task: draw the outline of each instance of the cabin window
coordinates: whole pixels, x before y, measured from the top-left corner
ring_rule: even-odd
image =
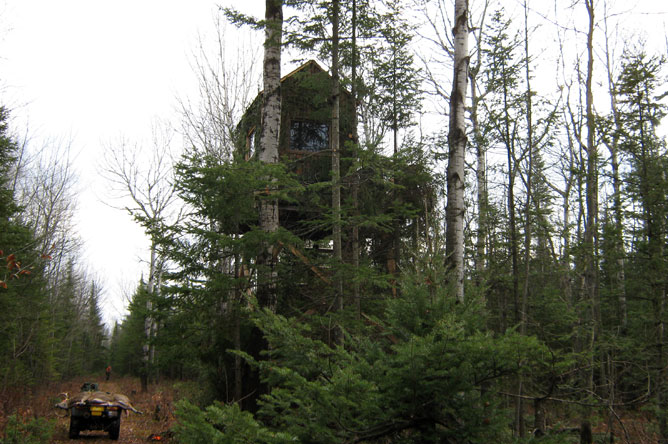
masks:
[[[329,125],[317,122],[303,121],[292,121],[290,129],[290,149],[294,150],[316,152],[329,149]]]
[[[246,148],[247,148],[245,156],[245,160],[249,160],[254,156],[257,151],[257,147],[259,143],[259,134],[254,127],[248,134],[246,142]]]

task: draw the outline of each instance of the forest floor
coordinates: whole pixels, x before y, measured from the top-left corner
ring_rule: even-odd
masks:
[[[76,394],[84,381],[98,382],[100,390],[128,395],[134,407],[144,413],[141,415],[128,412],[122,416],[119,444],[131,444],[151,442],[171,442],[168,431],[175,421],[174,412],[174,402],[183,396],[182,390],[188,389],[170,380],[150,386],[147,393],[141,393],[139,380],[135,378],[116,378],[112,377],[110,381],[104,381],[104,376],[100,377],[78,378],[71,381],[50,384],[32,392],[0,400],[0,442],[4,435],[7,418],[2,414],[17,414],[24,423],[37,418],[44,418],[56,424],[50,444],[90,444],[96,442],[111,442],[107,434],[101,431],[90,431],[82,432],[79,439],[70,440],[68,436],[69,424],[69,417],[66,411],[54,408],[55,404],[63,400],[63,393]],[[636,411],[616,412],[621,416],[614,423],[615,443],[640,444],[657,443],[656,427],[650,413],[640,409]],[[594,443],[609,442],[609,438],[605,439],[607,430],[606,419],[601,416],[592,418]],[[552,430],[567,429],[579,426],[577,418],[563,412],[556,418],[551,418]],[[577,443],[579,440],[577,432],[561,434],[564,443]],[[152,439],[152,435],[159,435],[161,439]]]
[[[112,442],[105,431],[83,431],[78,439],[68,439],[69,417],[68,412],[52,407],[63,399],[62,393],[77,394],[84,381],[98,382],[100,391],[126,394],[135,408],[144,413],[140,415],[132,412],[123,413],[121,423],[120,435],[117,444],[130,444],[152,442],[170,442],[168,431],[174,421],[173,408],[175,391],[173,383],[164,383],[150,386],[148,392],[141,393],[139,380],[135,378],[116,378],[112,377],[110,381],[104,381],[104,377],[94,378],[83,378],[51,385],[26,396],[13,410],[19,414],[24,421],[39,417],[54,421],[55,426],[51,444],[88,444],[99,441]],[[3,436],[5,418],[0,418],[0,437]],[[151,435],[159,435],[161,439],[152,439]]]

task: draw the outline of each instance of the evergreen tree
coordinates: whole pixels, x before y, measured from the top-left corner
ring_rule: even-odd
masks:
[[[114,370],[120,374],[130,375],[140,377],[145,370],[143,362],[144,328],[145,319],[150,315],[146,311],[146,303],[149,296],[145,283],[141,281],[132,297],[130,304],[128,308],[129,314],[125,317],[120,325],[116,327],[112,340],[111,349],[114,353],[112,357],[111,365]]]
[[[31,232],[20,220],[20,207],[15,199],[14,191],[17,145],[9,133],[8,122],[9,114],[5,107],[0,107],[0,256],[2,262],[2,270],[0,274],[0,356],[0,390],[4,391],[10,387],[21,387],[33,382],[50,378],[54,372],[53,363],[48,352],[51,331],[45,321],[48,306],[44,282],[39,261],[40,256],[35,247],[36,241]]]
[[[8,112],[4,106],[0,108],[0,215],[2,215],[2,221],[5,226],[2,232],[9,233],[10,229],[9,218],[16,215],[18,211],[18,207],[14,197],[14,188],[13,173],[16,160],[17,148],[16,142],[12,140],[8,132]]]
[[[70,378],[80,373],[83,367],[84,361],[81,345],[82,334],[84,329],[82,316],[84,312],[83,300],[79,297],[82,284],[72,259],[66,266],[66,273],[62,283],[58,289],[56,303],[52,320],[55,331],[55,348],[54,355],[58,365],[57,367],[63,378]]]
[[[510,36],[511,22],[504,17],[502,11],[495,11],[482,50],[484,55],[482,76],[486,85],[487,97],[483,105],[489,120],[488,124],[492,129],[491,140],[504,147],[506,155],[506,207],[508,225],[507,236],[508,255],[511,266],[511,278],[510,297],[505,299],[508,305],[512,304],[514,314],[513,319],[515,323],[520,323],[520,297],[519,286],[520,272],[519,233],[517,217],[516,184],[519,174],[519,137],[524,107],[524,96],[515,92],[520,90],[522,62],[517,53],[520,43],[517,35]],[[507,309],[507,305],[501,308],[504,313]]]
[[[415,68],[413,53],[411,49],[414,31],[402,13],[407,7],[402,0],[391,0],[386,3],[387,11],[378,18],[380,25],[377,31],[381,41],[368,50],[370,58],[366,61],[372,68],[371,72],[374,83],[368,86],[371,105],[369,109],[371,113],[384,122],[392,130],[392,152],[396,155],[400,147],[398,139],[400,130],[415,124],[415,115],[419,108],[419,71]]]
[[[235,356],[224,353],[229,349],[250,351],[259,347],[257,336],[249,335],[250,327],[244,309],[257,289],[258,273],[257,253],[263,244],[300,246],[300,240],[283,229],[268,233],[258,226],[258,200],[266,198],[261,192],[271,186],[274,190],[273,198],[286,202],[294,201],[293,195],[303,188],[287,171],[283,164],[270,164],[253,161],[234,161],[223,163],[207,154],[195,152],[185,156],[177,166],[177,184],[180,196],[190,209],[185,223],[165,228],[161,242],[161,253],[174,265],[174,270],[165,276],[164,298],[159,301],[157,315],[168,331],[158,337],[164,347],[162,367],[169,368],[170,364],[182,369],[187,374],[195,374],[208,382],[219,399],[240,399],[256,388],[249,379],[249,372]],[[294,274],[290,274],[290,265],[278,261],[277,275],[286,274],[277,284],[277,294],[283,294],[281,281],[295,282]],[[202,366],[184,367],[177,357],[196,355]],[[234,384],[226,384],[223,374],[235,374]],[[182,334],[189,339],[185,343]],[[242,379],[245,383],[242,391]]]
[[[90,283],[89,294],[86,303],[86,310],[83,322],[86,324],[83,332],[83,349],[84,365],[83,370],[85,374],[89,374],[93,372],[99,372],[106,367],[105,362],[105,332],[99,305],[100,288],[95,281]]]
[[[634,272],[632,293],[636,302],[649,303],[647,309],[651,315],[651,326],[644,326],[639,328],[651,331],[656,344],[652,353],[650,366],[657,370],[654,376],[656,387],[657,416],[659,421],[659,432],[662,440],[668,440],[668,389],[666,385],[668,354],[664,344],[666,293],[665,277],[668,272],[668,265],[664,251],[667,239],[668,191],[668,180],[666,176],[668,157],[665,140],[657,134],[657,128],[665,116],[668,109],[662,102],[659,90],[664,59],[657,56],[647,56],[644,52],[627,50],[624,55],[621,72],[617,83],[619,96],[621,128],[621,148],[629,156],[630,168],[626,178],[626,190],[636,209],[630,213],[630,217],[637,222],[632,233],[636,251],[632,259]]]
[[[370,107],[370,112],[386,126],[391,129],[393,160],[397,163],[392,167],[394,176],[390,179],[397,185],[397,175],[402,175],[398,157],[400,149],[410,149],[407,145],[399,142],[399,132],[415,124],[415,115],[420,106],[419,93],[419,73],[415,66],[411,49],[412,35],[410,26],[402,13],[406,5],[401,0],[394,0],[385,3],[387,11],[378,17],[380,42],[368,50],[370,57],[366,62],[371,68],[373,84],[368,86]],[[392,213],[393,224],[387,263],[387,270],[393,277],[393,295],[396,295],[396,277],[399,272],[401,257],[401,229],[402,217],[401,210],[403,203],[399,198],[396,187],[391,192],[391,201],[387,211]],[[407,137],[405,141],[409,142],[411,138]]]
[[[406,282],[399,298],[386,301],[383,319],[374,319],[373,326],[363,335],[347,337],[345,347],[327,345],[314,331],[300,322],[265,311],[257,313],[256,324],[263,329],[271,347],[272,361],[250,361],[259,366],[271,390],[263,399],[261,408],[256,417],[241,414],[235,405],[213,405],[203,412],[186,403],[180,403],[178,411],[180,421],[175,433],[184,443],[226,441],[243,435],[257,442],[314,442],[318,443],[363,442],[501,442],[507,438],[501,409],[495,404],[502,376],[524,371],[541,362],[547,351],[534,340],[509,334],[494,339],[473,327],[481,320],[469,315],[474,307],[460,311],[452,299],[441,292],[434,299],[422,282]],[[528,359],[520,366],[515,358],[517,352]]]

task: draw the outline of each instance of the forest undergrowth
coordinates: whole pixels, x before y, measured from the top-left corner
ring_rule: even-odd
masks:
[[[140,393],[140,381],[136,378],[125,377],[104,382],[102,378],[91,377],[53,383],[32,389],[18,388],[0,399],[0,444],[62,444],[66,443],[75,444],[95,442],[99,440],[108,441],[106,433],[99,431],[83,432],[79,439],[71,441],[68,437],[69,416],[65,411],[54,408],[55,404],[63,399],[63,394],[77,393],[83,381],[100,381],[100,390],[126,394],[131,400],[135,408],[144,414],[123,414],[119,444],[127,444],[143,442],[168,442],[177,443],[170,430],[177,420],[174,405],[179,399],[196,397],[195,383],[166,381],[151,385],[147,393]],[[615,420],[615,443],[648,444],[657,442],[657,428],[650,413],[640,409],[617,411],[619,418]],[[555,408],[551,412],[548,429],[553,435],[540,439],[530,439],[529,442],[551,442],[578,443],[579,416],[567,409]],[[592,430],[595,442],[601,442],[607,431],[607,417],[602,414],[593,416]]]

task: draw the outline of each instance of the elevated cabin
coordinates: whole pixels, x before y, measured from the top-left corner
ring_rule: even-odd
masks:
[[[281,124],[279,136],[279,156],[300,179],[306,185],[329,181],[331,177],[331,141],[332,133],[331,122],[332,102],[331,98],[332,80],[330,75],[316,62],[312,60],[305,63],[281,79]],[[329,204],[331,197],[328,190],[312,193],[307,193],[301,203],[288,205],[282,202],[279,207],[279,219],[281,224],[306,238],[316,239],[328,234],[315,228],[306,228],[304,223],[319,216],[318,201]],[[240,156],[249,161],[255,159],[260,140],[262,93],[260,93],[244,114],[237,128],[241,139],[239,144]],[[342,88],[340,99],[340,130],[338,134],[341,152],[341,168],[343,172],[348,164],[347,158],[346,142],[352,139],[354,110],[352,96]]]
[[[437,201],[435,180],[419,153],[404,166],[400,175],[392,172],[394,159],[379,155],[372,164],[351,173],[352,153],[349,142],[352,141],[354,110],[352,95],[342,88],[340,94],[340,129],[337,135],[341,152],[342,202],[354,192],[356,196],[357,212],[373,222],[358,227],[357,238],[361,253],[368,262],[382,268],[390,275],[399,272],[400,242],[411,242],[417,246],[420,236],[428,238],[431,227],[428,217]],[[314,61],[308,61],[281,79],[281,123],[279,137],[279,158],[308,186],[297,202],[279,202],[279,224],[304,240],[318,253],[318,241],[331,235],[331,225],[323,216],[331,207],[331,186],[316,184],[331,181],[332,100],[331,95],[332,77]],[[253,162],[256,158],[260,140],[262,93],[260,93],[245,112],[237,127],[237,160]],[[304,280],[298,279],[282,285],[293,286],[286,294],[299,294],[318,302],[331,287],[317,270],[318,279],[310,275],[317,268],[304,259],[300,253],[294,255],[306,264]],[[353,250],[353,230],[343,229],[343,260],[352,262]],[[311,278],[312,282],[304,288],[301,284]],[[332,252],[325,246],[326,254]],[[397,291],[393,286],[392,295]]]

